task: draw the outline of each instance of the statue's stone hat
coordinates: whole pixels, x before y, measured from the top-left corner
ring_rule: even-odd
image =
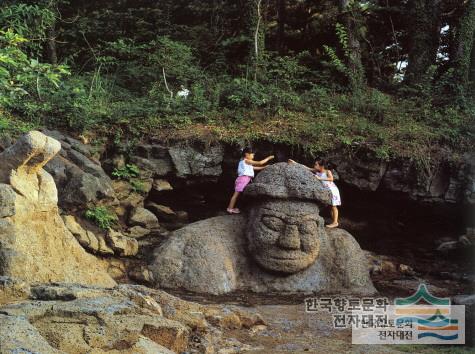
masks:
[[[255,197],[265,196],[280,199],[289,199],[312,200],[327,204],[331,204],[332,197],[329,189],[323,185],[321,181],[316,178],[314,174],[303,166],[298,164],[281,163],[277,163],[269,166],[261,172],[257,176],[252,183],[247,186],[244,193],[247,195]]]

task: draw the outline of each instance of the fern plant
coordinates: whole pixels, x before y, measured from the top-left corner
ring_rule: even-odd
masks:
[[[97,206],[87,210],[85,214],[86,218],[92,221],[102,229],[108,229],[117,222],[117,216],[111,211],[105,207],[101,206]]]
[[[126,164],[126,165],[120,168],[115,168],[113,172],[112,171],[112,176],[116,177],[118,179],[126,180],[128,181],[133,178],[138,177],[140,173],[140,171],[139,167],[133,164]]]

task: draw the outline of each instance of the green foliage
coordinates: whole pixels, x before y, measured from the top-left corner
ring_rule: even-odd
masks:
[[[326,45],[323,46],[325,52],[329,57],[331,61],[330,63],[333,65],[336,70],[347,75],[348,75],[348,69],[346,65],[342,62],[336,53],[334,49]]]
[[[338,23],[335,26],[336,33],[340,44],[344,51],[346,58],[350,57],[351,54],[350,49],[348,45],[348,34],[345,28],[342,24]]]
[[[22,44],[29,41],[10,29],[6,31],[0,31],[0,106],[21,112],[30,119],[39,111],[51,105],[46,99],[55,94],[61,85],[61,80],[70,73],[65,65],[53,66],[50,64],[41,63],[35,59],[29,58],[27,54],[20,48]]]
[[[140,181],[141,180],[132,179],[131,181],[130,179],[130,183],[134,192],[141,194],[145,193],[146,190],[144,182]]]
[[[264,107],[269,100],[269,96],[266,94],[264,86],[257,81],[237,78],[227,85],[223,91],[223,98],[222,105],[227,108],[233,109],[246,108],[255,108]]]
[[[85,215],[88,219],[92,221],[102,229],[108,229],[114,225],[117,221],[117,216],[111,211],[105,207],[101,206],[97,206],[87,210]]]
[[[148,62],[157,68],[163,68],[167,75],[171,76],[174,81],[184,83],[189,80],[197,80],[200,76],[200,71],[196,64],[196,58],[191,47],[177,41],[172,40],[168,37],[160,37],[155,40],[150,42],[150,46],[155,49],[148,57]]]
[[[49,5],[54,2],[39,1],[39,4],[17,3],[13,2],[0,7],[0,30],[6,32],[10,31],[17,34],[23,38],[35,38],[35,41],[27,41],[24,46],[28,54],[37,58],[41,55],[43,43],[47,37],[47,30],[55,23],[55,16]]]
[[[37,128],[34,124],[20,120],[16,119],[10,115],[4,112],[0,111],[0,136],[4,135],[7,136],[16,136],[20,134],[25,133],[36,128]]]
[[[133,178],[138,177],[140,173],[140,171],[139,167],[133,164],[127,164],[124,166],[119,168],[115,168],[113,172],[112,171],[112,176],[116,177],[116,178],[129,181]]]
[[[287,2],[285,26],[279,26],[280,19],[266,6],[262,6],[263,16],[259,36],[259,58],[255,62],[249,54],[256,17],[248,17],[235,2],[228,0],[217,2],[210,6],[198,1],[179,2],[168,0],[157,3],[149,0],[133,1],[76,2],[49,0],[33,1],[6,1],[0,12],[0,133],[15,134],[34,127],[45,126],[77,132],[92,130],[99,136],[111,137],[128,150],[145,136],[162,134],[169,137],[205,134],[229,141],[260,139],[298,145],[313,152],[339,147],[350,150],[365,147],[383,160],[399,156],[424,156],[433,144],[464,151],[473,139],[474,101],[457,79],[454,67],[450,61],[439,60],[427,69],[427,84],[404,85],[395,83],[395,65],[409,56],[409,36],[404,2],[398,1],[382,6],[376,2],[351,2],[346,12],[329,2]],[[127,166],[114,172],[114,176],[129,181],[138,192],[141,188],[137,173]],[[48,64],[47,52],[53,38],[61,66]],[[355,49],[351,42],[359,38],[363,68],[355,67]],[[441,40],[441,51],[449,52],[449,33]],[[176,95],[182,86],[190,91],[186,98]],[[464,13],[447,8],[447,13]],[[55,39],[50,33],[51,28],[56,30]],[[367,87],[362,72],[367,74]]]
[[[358,95],[363,88],[364,84],[364,72],[359,55],[349,45],[349,36],[346,28],[342,24],[338,23],[335,26],[335,30],[338,41],[343,52],[344,59],[340,59],[336,51],[332,48],[326,45],[323,46],[325,52],[330,59],[330,65],[338,72],[344,75],[348,82],[351,90],[355,96]]]
[[[136,178],[140,176],[140,171],[139,167],[134,164],[127,164],[120,168],[115,168],[112,173],[112,176],[118,179],[124,180],[129,182],[134,192],[142,194],[146,190],[144,182]]]

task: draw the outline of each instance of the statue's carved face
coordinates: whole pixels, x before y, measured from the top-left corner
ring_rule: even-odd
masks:
[[[305,269],[314,263],[319,253],[320,243],[323,232],[323,220],[319,215],[319,208],[314,203],[299,201],[270,200],[262,203],[251,210],[247,231],[250,252],[258,263],[264,268],[273,271],[288,273],[295,273]]]

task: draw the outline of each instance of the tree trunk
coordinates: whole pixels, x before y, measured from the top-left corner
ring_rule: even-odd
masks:
[[[355,93],[361,91],[364,85],[365,80],[364,69],[362,63],[361,47],[358,36],[358,25],[351,8],[350,4],[350,0],[340,0],[339,4],[348,38],[347,45],[348,46],[347,51],[348,53],[347,64],[350,71],[350,79],[351,90]]]
[[[475,35],[473,41],[472,45],[472,49],[471,60],[469,76],[469,81],[471,85],[472,90],[472,94],[475,89]]]
[[[249,64],[252,69],[254,79],[257,80],[260,72],[261,61],[264,51],[264,44],[265,46],[264,38],[263,7],[262,0],[247,0],[247,9],[246,13],[247,17],[247,32],[250,42]]]
[[[475,29],[475,0],[469,0],[466,5],[464,13],[460,21],[459,28],[457,32],[457,40],[456,51],[454,61],[455,76],[458,94],[462,96],[466,96],[469,83],[469,78],[471,77],[473,68],[472,61],[473,56],[472,53],[474,45]]]
[[[277,0],[277,6],[278,16],[277,20],[278,22],[276,46],[279,53],[281,56],[284,52],[285,28],[286,3],[286,1],[284,0]]]
[[[439,46],[440,32],[441,26],[439,12],[438,1],[434,0],[412,0],[409,5],[408,16],[410,23],[410,32],[409,55],[407,68],[405,76],[405,82],[410,85],[420,85],[429,84],[430,76],[429,70],[431,66],[435,64],[437,52]]]
[[[48,33],[47,46],[47,54],[49,62],[54,65],[57,65],[58,61],[57,56],[56,39],[56,35],[55,24],[53,24],[49,29],[47,33]]]

